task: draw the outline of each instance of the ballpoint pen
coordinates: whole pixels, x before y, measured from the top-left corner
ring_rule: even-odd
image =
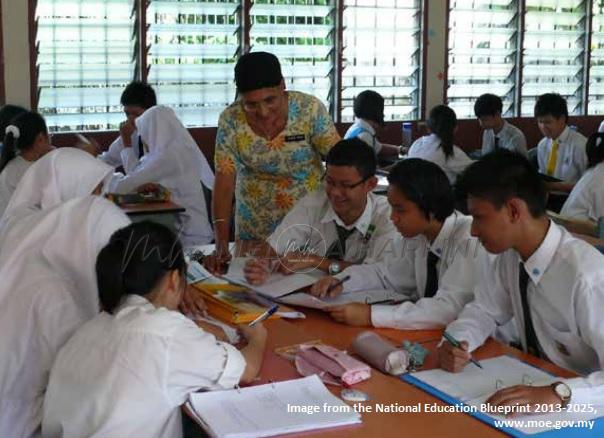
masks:
[[[445,331],[443,334],[443,336],[453,347],[457,348],[461,348],[461,345],[459,341],[458,341],[452,336]],[[470,361],[478,367],[482,369],[483,369],[482,365],[477,361],[474,359],[470,357]]]
[[[250,328],[256,324],[265,320],[271,316],[278,310],[279,306],[276,304],[270,308],[268,309],[255,319],[249,324]]]
[[[351,278],[350,275],[346,275],[346,276],[342,278],[335,283],[332,284],[327,288],[326,293],[328,294],[333,290],[347,281]]]

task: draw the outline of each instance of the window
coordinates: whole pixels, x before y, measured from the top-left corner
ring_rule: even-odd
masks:
[[[582,0],[526,0],[523,57],[523,72],[521,116],[533,116],[536,97],[546,92],[558,92],[567,99],[569,114],[582,114],[583,71],[586,30],[586,7],[589,2]]]
[[[451,0],[449,13],[448,64],[447,78],[448,82],[447,97],[448,103],[455,111],[459,118],[475,118],[473,107],[477,97],[485,93],[492,93],[501,97],[504,103],[503,114],[509,116],[514,114],[518,35],[518,2],[514,0]]]
[[[186,126],[216,126],[220,112],[236,98],[233,70],[239,56],[247,50],[272,52],[280,58],[287,88],[313,94],[323,101],[335,120],[352,120],[352,103],[355,96],[364,89],[374,89],[385,97],[387,120],[416,119],[420,114],[421,89],[422,0],[73,0],[30,0],[36,7],[38,53],[35,61],[40,73],[32,79],[39,89],[38,109],[46,118],[52,131],[116,129],[123,116],[119,100],[124,87],[134,79],[146,81],[154,87],[160,103],[172,107]]]
[[[591,54],[588,110],[589,114],[604,114],[604,0],[593,0],[593,7],[592,29],[591,40]]]
[[[213,1],[203,1],[153,0],[147,8],[147,21],[149,25],[147,40],[149,46],[148,61],[149,68],[147,81],[155,88],[159,102],[174,108],[183,123],[188,126],[216,126],[221,111],[235,99],[235,89],[233,71],[239,47],[240,33],[239,0]]]
[[[353,121],[353,101],[355,96],[365,89],[371,89],[380,93],[385,99],[385,120],[406,120],[419,118],[421,47],[421,5],[419,0],[344,0],[343,28],[342,102],[342,121]]]
[[[135,76],[135,50],[133,13],[135,0],[38,0],[35,15],[38,22],[36,43],[40,46],[37,58],[39,95],[38,110],[45,118],[51,131],[73,130],[114,129],[123,118],[119,101],[122,90]]]
[[[251,26],[250,35],[251,51],[266,51],[275,54],[280,60],[287,88],[312,94],[321,99],[329,109],[333,101],[333,82],[335,14],[335,0],[256,0],[251,9]]]

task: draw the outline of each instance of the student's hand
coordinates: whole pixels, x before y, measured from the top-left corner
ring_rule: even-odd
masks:
[[[205,331],[214,335],[217,340],[223,342],[230,342],[227,336],[222,328],[213,324],[203,321],[196,321],[196,324]]]
[[[182,313],[186,315],[188,314],[193,315],[205,316],[207,313],[207,307],[201,293],[191,285],[187,285],[184,291],[182,299],[179,307]]]
[[[248,345],[251,344],[256,344],[263,345],[266,343],[267,335],[267,331],[262,323],[258,323],[251,327],[246,324],[239,325],[238,328],[242,336],[248,341]]]
[[[120,134],[124,147],[132,147],[131,140],[131,135],[135,132],[136,128],[134,124],[131,121],[127,120],[120,124],[119,129]]]
[[[366,304],[358,303],[352,303],[341,306],[336,306],[325,309],[336,322],[354,326],[371,326],[371,306]]]
[[[468,344],[465,340],[461,342],[461,348],[453,347],[448,341],[443,341],[438,349],[438,353],[440,365],[441,368],[447,371],[455,373],[462,371],[465,366],[469,361],[471,356],[468,350]]]
[[[524,406],[528,405],[531,414],[540,414],[544,411],[535,412],[535,405],[551,405],[554,411],[561,404],[561,400],[554,390],[551,386],[537,386],[517,385],[511,387],[502,389],[498,391],[486,400],[486,403],[496,406]],[[526,411],[508,413],[507,417],[512,417],[518,415],[522,415]]]
[[[339,285],[330,291],[328,293],[328,290],[331,286],[339,281],[338,279],[332,276],[328,276],[322,278],[316,282],[312,285],[309,291],[310,294],[319,298],[323,298],[334,297],[342,293],[343,289],[343,285]]]
[[[228,248],[228,243],[223,245],[217,243],[215,251],[211,254],[204,257],[203,262],[204,267],[214,275],[220,275],[224,273],[229,262],[231,258],[231,255]]]
[[[315,255],[298,252],[290,252],[280,257],[279,271],[284,274],[289,275],[301,270],[305,269],[318,267],[323,259]]]
[[[265,283],[270,275],[271,271],[271,264],[269,259],[263,258],[253,258],[255,259],[248,260],[245,265],[243,270],[246,281],[253,285],[260,285]]]

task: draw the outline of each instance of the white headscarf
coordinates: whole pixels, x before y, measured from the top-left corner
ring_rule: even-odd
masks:
[[[45,210],[68,200],[91,195],[94,189],[102,182],[109,179],[113,172],[113,168],[84,151],[74,148],[66,147],[57,149],[47,154],[35,162],[24,175],[12,196],[3,216],[3,220],[16,214],[38,210]]]
[[[138,132],[142,140],[149,148],[149,154],[145,157],[142,167],[151,167],[155,163],[162,160],[166,153],[185,161],[181,164],[191,165],[190,160],[194,160],[199,173],[199,179],[208,189],[213,190],[214,184],[214,174],[207,160],[190,134],[188,130],[184,127],[171,108],[162,105],[149,108],[135,121]]]

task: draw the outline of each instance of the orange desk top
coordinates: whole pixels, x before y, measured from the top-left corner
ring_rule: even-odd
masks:
[[[487,437],[504,436],[504,434],[464,413],[373,413],[362,413],[362,424],[294,435],[296,436],[357,437],[415,436],[424,437]],[[291,379],[300,377],[292,363],[274,353],[276,348],[319,339],[326,343],[342,349],[348,349],[355,336],[366,328],[350,327],[333,322],[327,315],[320,311],[304,309],[307,318],[303,320],[272,320],[265,323],[269,332],[268,343],[258,384]],[[370,396],[369,405],[384,404],[414,405],[420,403],[446,405],[444,402],[396,377],[383,374],[372,369],[372,377],[367,381],[354,385],[354,388],[364,391]],[[545,361],[531,357],[519,351],[490,339],[486,344],[475,352],[474,356],[480,360],[504,354],[510,354],[560,376],[572,376],[573,374]],[[371,329],[396,343],[407,340],[421,343],[433,353],[441,337],[441,330],[404,331],[389,329]],[[424,369],[437,367],[436,355],[431,353],[427,358]],[[342,388],[327,386],[338,397]]]
[[[184,212],[185,208],[179,205],[169,201],[167,202],[146,203],[134,204],[126,204],[119,207],[129,216],[140,215],[156,214],[177,213]]]

